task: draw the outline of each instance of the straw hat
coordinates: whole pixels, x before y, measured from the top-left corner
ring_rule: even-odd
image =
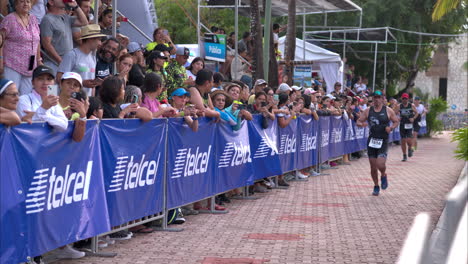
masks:
[[[222,94],[225,96],[225,108],[231,105],[232,103],[232,98],[228,93],[223,90],[216,90],[210,94],[212,102],[217,95]]]
[[[81,38],[79,38],[80,40],[93,38],[97,38],[106,37],[106,35],[101,33],[101,30],[99,25],[97,24],[91,24],[81,27]]]

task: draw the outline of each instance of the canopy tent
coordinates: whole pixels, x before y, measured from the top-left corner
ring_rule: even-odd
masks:
[[[336,82],[340,82],[343,78],[343,64],[339,54],[330,51],[313,44],[304,41],[296,37],[296,43],[295,56],[294,61],[311,61],[314,65],[318,65],[318,66],[327,85],[327,93],[333,92],[333,87]],[[279,49],[284,55],[286,37],[280,37],[279,40]]]

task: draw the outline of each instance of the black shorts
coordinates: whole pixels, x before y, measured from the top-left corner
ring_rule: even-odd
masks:
[[[369,147],[369,143],[371,138],[370,136],[367,141],[367,148],[368,158],[385,158],[387,157],[388,147],[388,139],[383,139],[383,142],[381,148],[375,148]]]
[[[404,126],[400,126],[400,135],[402,139],[408,138],[412,138],[413,136],[413,129],[405,129]]]
[[[413,124],[413,131],[419,133],[420,129],[421,128],[419,124],[420,120],[419,121],[415,121]]]

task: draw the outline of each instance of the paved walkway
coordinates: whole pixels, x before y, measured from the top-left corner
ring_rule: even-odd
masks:
[[[185,230],[179,233],[159,232],[148,234],[136,234],[132,240],[118,242],[103,251],[117,252],[118,256],[112,259],[87,257],[80,260],[57,262],[55,263],[159,263],[182,264],[195,263],[210,264],[233,263],[239,264],[256,263],[320,263],[395,263],[407,233],[415,216],[420,212],[429,212],[434,227],[443,209],[445,196],[455,184],[465,162],[453,159],[454,143],[450,143],[449,136],[446,134],[437,138],[420,140],[418,150],[408,163],[401,162],[401,151],[399,146],[390,147],[389,158],[387,162],[389,182],[389,188],[377,197],[371,196],[372,186],[367,158],[353,161],[351,166],[341,166],[337,169],[326,170],[330,175],[310,178],[308,182],[293,182],[288,190],[274,190],[266,194],[255,194],[262,199],[251,201],[234,201],[228,205],[230,213],[223,215],[208,215],[188,216],[186,223],[182,226]]]

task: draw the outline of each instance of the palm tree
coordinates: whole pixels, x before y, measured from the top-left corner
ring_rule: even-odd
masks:
[[[250,16],[251,28],[250,28],[252,36],[253,48],[251,55],[253,59],[252,68],[252,73],[253,81],[264,78],[263,63],[263,46],[262,41],[263,37],[261,24],[260,21],[260,15],[259,4],[258,0],[250,0]]]
[[[292,86],[293,80],[293,71],[294,67],[292,63],[295,59],[296,37],[296,0],[288,0],[288,20],[286,37],[285,48],[285,62],[286,64],[284,74],[288,75],[288,84]]]
[[[462,0],[437,0],[436,4],[434,5],[434,9],[432,15],[432,19],[433,21],[437,21],[439,20],[448,13],[454,9],[455,9],[460,5]],[[468,0],[463,0],[464,4],[468,6]]]

